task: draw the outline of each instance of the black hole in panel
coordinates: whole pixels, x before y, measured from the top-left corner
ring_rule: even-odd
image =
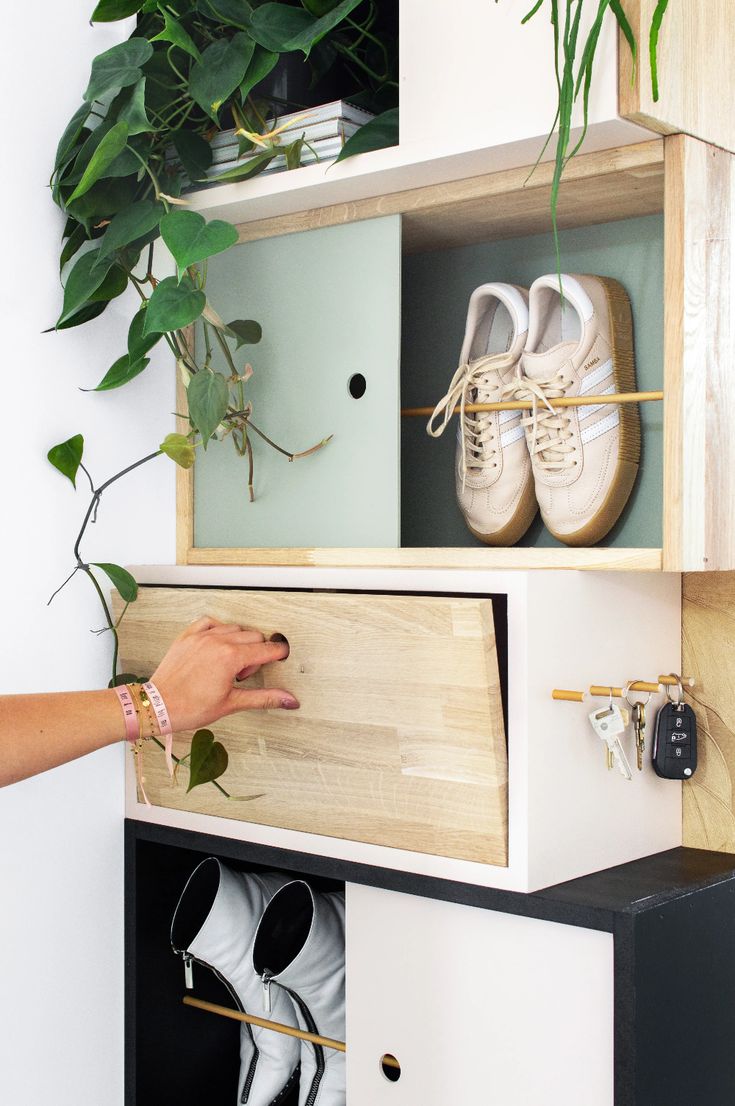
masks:
[[[351,376],[348,383],[348,388],[351,396],[355,399],[359,399],[363,397],[367,388],[366,378],[362,374],[358,373]]]
[[[400,1064],[394,1055],[386,1053],[381,1059],[380,1064],[383,1075],[389,1082],[397,1082],[401,1076],[401,1068]]]

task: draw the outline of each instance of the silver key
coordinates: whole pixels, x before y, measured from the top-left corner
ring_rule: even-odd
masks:
[[[619,740],[619,735],[625,732],[627,725],[627,717],[618,705],[610,705],[592,712],[589,717],[594,733],[605,743],[606,751],[606,761],[608,769],[617,767],[626,780],[632,780],[632,772],[626,755]]]

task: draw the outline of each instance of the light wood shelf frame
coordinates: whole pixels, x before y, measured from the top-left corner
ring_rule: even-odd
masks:
[[[662,548],[378,548],[207,548],[194,545],[194,473],[177,470],[177,564],[342,566],[349,567],[545,568],[640,571],[685,571],[735,567],[735,439],[723,432],[735,400],[735,379],[728,381],[729,328],[729,305],[717,299],[714,281],[726,282],[730,264],[730,205],[735,203],[734,156],[687,136],[676,135],[576,157],[568,167],[559,200],[559,223],[563,229],[665,212],[664,464],[665,502]],[[531,175],[528,166],[245,223],[238,227],[240,242],[244,242],[401,213],[405,252],[418,252],[549,231],[550,164],[540,164]],[[184,388],[178,384],[178,403],[184,403]]]

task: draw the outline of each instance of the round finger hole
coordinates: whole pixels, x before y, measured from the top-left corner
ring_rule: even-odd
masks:
[[[348,390],[353,399],[359,399],[363,397],[366,391],[367,385],[366,379],[363,374],[358,373],[352,375],[348,382]]]
[[[287,646],[290,654],[290,644],[286,636],[281,633],[275,633],[270,636],[269,640],[272,642],[282,643]],[[286,658],[282,658],[283,660],[288,659]]]
[[[397,1082],[401,1076],[401,1066],[396,1057],[392,1054],[387,1053],[382,1056],[380,1063],[381,1070],[385,1078],[391,1082]]]

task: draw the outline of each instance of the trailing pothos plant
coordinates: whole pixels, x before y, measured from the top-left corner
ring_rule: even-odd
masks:
[[[558,94],[556,111],[548,136],[537,161],[538,165],[552,138],[556,134],[556,146],[551,187],[551,213],[558,272],[562,272],[558,229],[558,197],[563,174],[569,162],[581,149],[588,130],[589,100],[595,59],[605,17],[611,12],[631,52],[633,63],[633,80],[638,60],[638,44],[624,7],[624,0],[537,0],[521,21],[525,25],[539,12],[547,7],[553,29],[555,74]],[[658,43],[661,26],[670,0],[657,0],[650,24],[648,46],[653,98],[656,102],[659,97],[658,68]],[[583,109],[582,130],[575,144],[571,145],[572,116],[574,107],[581,97]],[[586,38],[580,36],[580,26],[585,4],[595,12]]]
[[[54,330],[81,326],[100,316],[112,301],[131,288],[139,301],[130,321],[125,348],[92,390],[107,393],[126,385],[147,369],[153,348],[163,342],[173,354],[187,395],[188,432],[169,434],[158,447],[97,486],[83,462],[84,439],[77,433],[48,451],[48,460],[75,485],[80,469],[89,481],[91,499],[73,550],[74,564],[66,583],[79,573],[86,576],[98,595],[113,644],[112,684],[137,678],[117,671],[118,633],[98,577],[105,574],[127,604],[137,599],[137,582],[123,567],[110,562],[86,563],[80,546],[107,487],[162,454],[186,469],[194,464],[196,449],[227,438],[247,464],[249,499],[254,497],[254,439],[292,461],[325,447],[329,437],[298,451],[277,444],[273,430],[256,420],[246,387],[253,371],[241,350],[260,341],[262,327],[253,319],[223,320],[206,293],[207,261],[237,243],[237,228],[221,219],[208,221],[187,207],[186,193],[208,184],[246,180],[263,171],[278,154],[284,154],[287,168],[300,165],[304,135],[282,146],[283,127],[268,119],[274,108],[258,94],[264,80],[286,54],[310,64],[317,82],[337,63],[354,87],[354,101],[387,109],[354,135],[343,151],[345,156],[397,141],[397,51],[391,37],[381,34],[376,0],[305,0],[260,3],[243,0],[99,0],[91,20],[107,22],[137,16],[131,37],[94,58],[83,100],[59,140],[51,179],[52,197],[66,217],[60,259],[64,302]],[[215,781],[227,767],[227,753],[208,731],[199,731],[185,760],[190,772],[189,787]],[[211,175],[213,139],[221,130],[234,130],[239,139],[239,163],[217,176]],[[173,261],[175,273],[156,271],[160,253],[153,248],[160,237]],[[192,343],[192,325],[200,327],[201,342]],[[226,369],[220,372],[212,362],[216,350]]]

